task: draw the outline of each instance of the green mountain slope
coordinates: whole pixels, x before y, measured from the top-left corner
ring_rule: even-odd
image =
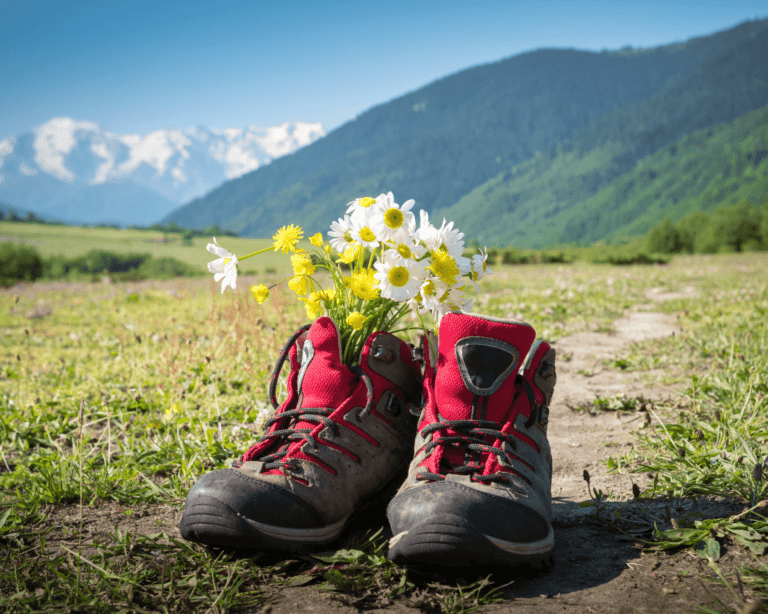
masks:
[[[574,138],[503,173],[469,193],[453,206],[438,212],[455,222],[466,233],[488,244],[538,247],[565,242],[600,240],[633,221],[620,202],[613,203],[608,214],[605,201],[590,200],[616,178],[632,170],[639,160],[693,131],[731,120],[768,102],[768,62],[766,58],[766,41],[768,35],[764,29],[710,61],[706,67],[674,80],[649,99],[616,110],[578,133]],[[488,226],[486,219],[495,219],[497,223]]]
[[[343,212],[344,203],[357,196],[392,190],[398,199],[415,198],[419,207],[432,211],[451,206],[476,187],[543,151],[555,158],[559,141],[584,142],[578,156],[588,159],[590,150],[609,147],[616,168],[592,170],[603,179],[586,178],[592,192],[633,165],[638,156],[651,152],[621,144],[624,149],[614,151],[601,132],[589,132],[588,128],[620,112],[653,98],[661,92],[683,88],[692,105],[683,119],[675,118],[675,123],[695,129],[719,121],[725,121],[768,102],[768,73],[765,66],[743,61],[766,39],[768,20],[761,20],[681,44],[641,51],[593,53],[570,50],[540,50],[457,73],[367,112],[309,146],[225,185],[176,211],[166,219],[190,227],[204,227],[215,223],[251,236],[270,236],[279,225],[298,222],[310,231],[322,230]],[[710,88],[727,88],[731,95],[716,113],[700,112]],[[654,138],[655,120],[650,120],[647,140],[652,151],[681,136],[673,130]],[[701,83],[699,78],[719,62],[724,66],[717,79]],[[648,120],[640,112],[636,121],[644,125]]]
[[[675,221],[692,211],[705,211],[742,201],[761,201],[768,190],[768,109],[768,104],[731,121],[694,132],[638,161],[631,170],[609,179],[618,166],[617,157],[625,155],[627,148],[616,143],[607,143],[586,152],[560,150],[554,157],[540,155],[479,187],[453,207],[441,212],[469,234],[490,245],[514,245],[518,247],[540,247],[558,243],[579,242],[588,243],[604,239],[620,240],[644,234],[666,216]],[[509,219],[509,224],[488,224],[487,219]]]
[[[731,122],[695,132],[639,161],[633,170],[617,178],[591,198],[579,204],[571,211],[573,216],[566,226],[564,237],[578,236],[584,241],[595,241],[603,238],[619,240],[644,234],[666,217],[675,222],[687,214],[696,211],[711,211],[718,207],[743,202],[762,202],[768,192],[768,104]]]

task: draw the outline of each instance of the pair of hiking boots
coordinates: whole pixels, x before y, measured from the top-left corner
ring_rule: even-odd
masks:
[[[322,547],[337,539],[354,514],[388,501],[387,516],[393,532],[388,555],[395,562],[444,566],[541,564],[549,561],[555,541],[551,523],[551,456],[547,436],[548,409],[555,383],[555,351],[545,342],[534,343],[535,331],[527,324],[465,313],[448,313],[441,322],[436,356],[425,338],[416,349],[387,332],[376,332],[366,340],[357,368],[342,365],[339,333],[333,321],[325,316],[295,332],[281,352],[270,385],[270,399],[277,412],[265,425],[265,435],[230,467],[204,474],[189,492],[179,530],[185,539],[214,546],[299,552]],[[286,400],[278,407],[275,393],[279,373],[286,359],[290,365]]]

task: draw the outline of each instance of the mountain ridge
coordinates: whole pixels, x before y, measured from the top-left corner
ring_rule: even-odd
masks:
[[[312,142],[325,134],[320,123],[290,122],[267,128],[248,127],[219,130],[197,126],[183,130],[177,129],[157,130],[143,136],[137,134],[119,135],[101,128],[93,122],[75,120],[68,117],[55,117],[31,131],[0,141],[0,198],[13,204],[39,213],[75,222],[136,224],[156,222],[184,202],[205,193],[228,179],[235,178]]]
[[[757,83],[760,95],[743,105],[725,105],[725,116],[714,120],[727,120],[764,102],[766,73],[764,64],[747,72],[742,69],[744,53],[753,53],[768,31],[768,20],[756,20],[714,34],[650,49],[597,52],[546,49],[533,51],[449,75],[415,91],[372,108],[307,147],[227,183],[173,212],[166,220],[200,228],[214,222],[251,236],[270,236],[279,225],[298,222],[310,231],[322,230],[341,213],[344,203],[357,196],[392,190],[399,201],[415,197],[418,206],[432,212],[448,211],[475,188],[545,151],[554,155],[559,148],[581,146],[585,151],[607,146],[612,138],[629,139],[639,131],[623,134],[607,121],[612,134],[585,136],[593,126],[632,105],[641,105],[663,91],[671,92],[682,83],[694,84],[688,95],[693,106],[685,119],[693,131],[709,118],[696,116],[695,102],[707,99],[709,84],[694,86],[716,61],[735,76],[731,85],[748,94]],[[621,173],[648,151],[625,148],[626,160],[612,156],[608,160]],[[654,141],[655,121],[651,118],[645,139],[652,149],[669,141]],[[471,235],[459,219],[456,224]],[[649,121],[640,113],[636,121]],[[606,175],[599,185],[613,178]]]

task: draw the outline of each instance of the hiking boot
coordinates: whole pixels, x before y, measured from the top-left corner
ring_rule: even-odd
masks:
[[[358,368],[342,365],[339,333],[333,320],[324,316],[309,327],[297,331],[281,353],[270,387],[270,397],[274,406],[277,375],[288,354],[291,368],[287,383],[288,397],[266,424],[263,437],[229,468],[213,471],[201,477],[189,492],[179,529],[185,539],[211,545],[247,549],[253,548],[295,552],[324,546],[337,538],[354,513],[378,499],[390,483],[389,498],[406,474],[417,423],[408,406],[417,405],[421,395],[421,368],[414,358],[411,347],[391,334],[377,331],[368,338],[362,350]]]
[[[510,566],[526,563],[538,568],[549,567],[555,539],[551,523],[551,484],[552,462],[546,431],[550,403],[555,381],[555,352],[545,341],[532,346],[536,331],[528,324],[463,313],[448,313],[441,321],[436,357],[428,352],[423,385],[425,403],[418,425],[414,456],[407,479],[386,509],[393,535],[388,556],[391,561],[436,566],[499,565]],[[529,360],[520,368],[527,354]]]

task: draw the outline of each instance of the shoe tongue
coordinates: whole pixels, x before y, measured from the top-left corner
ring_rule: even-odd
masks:
[[[329,317],[321,317],[310,328],[302,348],[301,367],[298,376],[298,386],[303,396],[301,406],[305,408],[336,408],[353,393],[354,376],[341,360],[341,351],[339,333],[334,323]]]
[[[438,342],[437,378],[435,392],[438,410],[442,419],[451,420],[478,419],[503,423],[510,410],[513,398],[516,375],[535,338],[535,330],[529,324],[490,320],[467,314],[449,313],[441,321]]]

